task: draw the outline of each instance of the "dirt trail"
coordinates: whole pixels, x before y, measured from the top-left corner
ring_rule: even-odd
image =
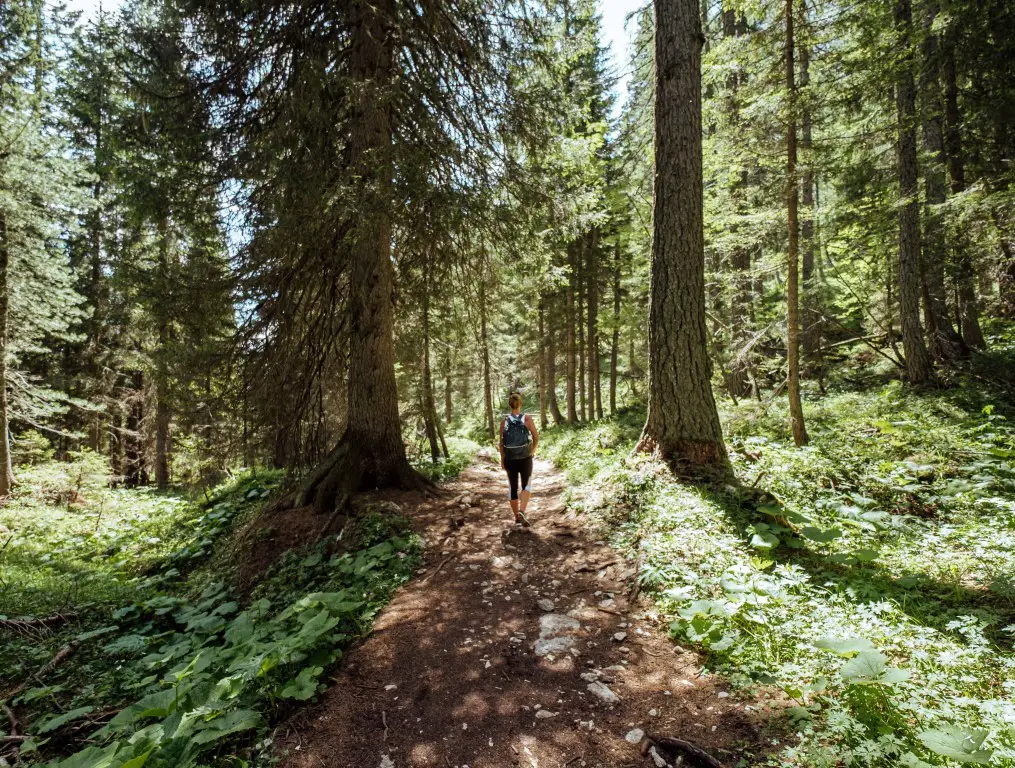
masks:
[[[692,741],[729,767],[764,750],[760,731],[767,716],[755,702],[738,701],[716,676],[700,676],[700,657],[673,644],[649,618],[650,606],[627,604],[634,569],[606,545],[592,541],[563,504],[564,479],[547,461],[536,461],[529,529],[515,529],[507,523],[506,482],[498,465],[481,458],[443,491],[441,498],[407,510],[428,543],[425,571],[400,591],[379,617],[370,636],[347,655],[320,704],[303,711],[279,731],[280,747],[290,750],[284,768],[400,768],[430,766],[461,768],[596,766],[653,766],[653,758],[625,739],[633,729]],[[464,494],[471,496],[472,507],[453,500]],[[705,765],[686,756],[683,765]]]

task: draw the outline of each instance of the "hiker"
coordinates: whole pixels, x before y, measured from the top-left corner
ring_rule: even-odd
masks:
[[[514,392],[509,395],[508,402],[512,412],[501,423],[499,448],[502,468],[507,471],[510,489],[510,506],[514,516],[514,523],[529,526],[525,513],[531,494],[530,480],[533,464],[532,458],[536,452],[539,440],[539,435],[533,420],[529,415],[522,413],[522,397],[520,393]],[[519,479],[522,488],[519,492]]]

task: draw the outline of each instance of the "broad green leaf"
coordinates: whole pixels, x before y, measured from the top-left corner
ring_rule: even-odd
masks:
[[[248,710],[234,710],[210,721],[207,727],[200,730],[190,738],[193,743],[202,744],[222,739],[234,733],[256,728],[261,723],[261,717],[256,711]]]
[[[822,529],[812,526],[803,526],[802,531],[803,535],[807,538],[820,543],[826,543],[839,538],[842,534],[841,529]]]
[[[318,676],[322,670],[321,668],[304,668],[297,677],[289,681],[282,689],[279,694],[281,698],[291,698],[303,701],[310,699],[316,692],[317,684],[316,676],[313,670],[317,670]]]
[[[149,758],[156,748],[153,746],[143,753],[129,760],[121,765],[120,768],[142,768],[147,762]]]
[[[865,638],[842,638],[826,637],[816,641],[815,646],[820,649],[826,650],[841,656],[849,658],[863,651],[875,651],[873,643]]]
[[[988,764],[991,760],[993,751],[980,749],[989,732],[985,730],[974,730],[962,728],[951,724],[944,724],[938,728],[924,731],[918,734],[917,738],[930,750],[938,755],[965,763]]]
[[[35,728],[37,734],[43,734],[51,732],[59,728],[67,723],[77,719],[93,711],[93,707],[89,706],[72,710],[63,714],[47,720]]]
[[[872,681],[881,675],[887,667],[887,656],[877,651],[866,650],[860,652],[857,656],[846,663],[840,670],[840,676],[844,681],[860,683]]]
[[[50,764],[49,768],[110,768],[118,763],[116,755],[121,746],[118,742],[102,748],[96,747],[89,747],[65,759]]]

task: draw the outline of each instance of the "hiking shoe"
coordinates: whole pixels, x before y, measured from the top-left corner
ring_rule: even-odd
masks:
[[[530,523],[526,516],[525,516],[524,512],[519,511],[518,515],[520,524],[525,527],[530,527]]]

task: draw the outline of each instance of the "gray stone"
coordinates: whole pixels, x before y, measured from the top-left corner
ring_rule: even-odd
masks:
[[[587,685],[587,690],[598,698],[603,702],[609,704],[614,704],[619,703],[620,699],[614,692],[605,685],[600,682],[594,682]]]
[[[547,710],[539,709],[535,714],[536,719],[546,719],[554,717],[558,714]]]
[[[573,636],[564,636],[542,639],[537,639],[534,646],[534,651],[537,656],[545,656],[563,653],[572,648],[575,642]]]
[[[545,612],[551,612],[555,609],[555,605],[553,600],[546,598],[542,598],[537,601],[538,607]]]
[[[635,745],[640,744],[645,735],[644,731],[642,729],[636,728],[629,731],[625,736],[625,740],[630,743]]]
[[[575,638],[568,633],[580,630],[580,624],[570,617],[558,614],[547,613],[540,617],[540,634],[535,643],[535,652],[537,656],[545,656],[549,654],[556,654],[566,652],[574,646]]]

